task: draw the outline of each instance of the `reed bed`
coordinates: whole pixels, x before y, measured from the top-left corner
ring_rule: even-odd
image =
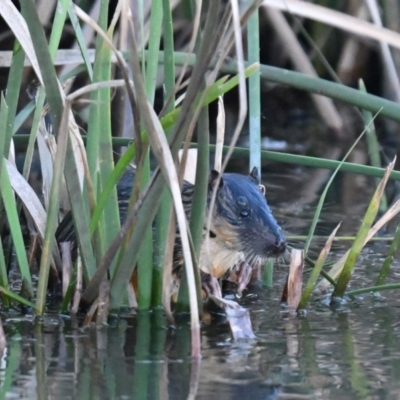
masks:
[[[4,155],[0,168],[0,212],[4,217],[0,224],[0,290],[3,308],[8,309],[12,300],[31,307],[39,317],[45,313],[49,294],[62,280],[65,284],[61,308],[63,312],[77,313],[79,307],[87,311],[86,324],[97,318],[98,325],[104,323],[109,313],[129,306],[143,310],[163,308],[170,321],[174,319],[170,306],[169,282],[176,224],[181,234],[185,269],[176,310],[191,311],[192,356],[200,355],[199,321],[202,309],[199,273],[197,266],[204,222],[210,152],[215,149],[210,139],[208,106],[236,87],[238,102],[237,118],[229,146],[225,146],[221,170],[225,169],[232,154],[249,157],[251,167],[261,167],[264,160],[292,163],[335,170],[321,198],[304,250],[307,255],[327,190],[338,170],[383,177],[346,259],[338,262],[329,273],[329,280],[318,281],[336,229],[319,256],[298,307],[305,308],[314,289],[324,290],[334,282],[334,296],[343,297],[360,251],[376,229],[373,225],[388,178],[400,180],[400,172],[383,168],[373,123],[377,115],[400,122],[400,107],[395,96],[379,96],[368,94],[363,83],[358,90],[340,83],[340,76],[334,76],[335,83],[322,78],[317,64],[299,46],[300,35],[295,28],[301,16],[346,30],[367,40],[379,40],[382,56],[389,60],[388,44],[399,49],[400,35],[394,31],[339,11],[295,0],[238,2],[146,1],[129,2],[121,0],[110,6],[108,1],[83,2],[67,0],[52,2],[45,21],[39,11],[45,2],[22,1],[20,10],[9,0],[0,4],[0,13],[12,32],[14,40],[13,51],[1,51],[1,65],[9,68],[7,86],[0,103],[0,154]],[[263,81],[286,85],[312,93],[322,119],[338,139],[350,137],[333,100],[339,100],[362,109],[371,153],[371,166],[261,150],[261,85]],[[259,48],[264,27],[259,19],[258,9],[265,12],[276,36],[284,35],[289,46],[285,51],[300,56],[291,62],[299,72],[260,64]],[[180,191],[186,162],[178,163],[178,152],[182,148],[184,161],[196,133],[198,156],[192,218],[187,225]],[[72,211],[79,257],[68,268],[55,240],[57,225],[68,210]],[[116,184],[130,163],[136,165],[136,177],[125,222],[120,224]],[[36,147],[39,154],[43,178],[43,197],[34,193],[28,182]],[[398,231],[375,286],[364,290],[377,291],[395,287],[384,283],[400,238]],[[23,105],[19,100],[24,87],[24,69],[26,65],[39,83],[33,97]],[[20,293],[10,291],[9,272],[11,264],[18,267],[22,281]],[[238,148],[236,144],[248,115],[251,149]],[[22,174],[17,171],[13,161],[13,142],[26,151]],[[182,22],[181,11],[185,16],[187,38],[178,50],[176,43],[178,22]],[[63,34],[72,31],[74,49],[63,50],[60,45]],[[321,49],[319,62],[326,66],[333,62]],[[272,271],[270,263],[265,273],[268,285],[272,285]],[[388,217],[379,223],[380,227],[399,211],[389,208]],[[29,135],[18,134],[23,123],[30,126]],[[318,50],[318,37],[309,34],[308,39]],[[242,36],[247,26],[247,53],[243,46]],[[28,255],[39,246],[40,250],[37,260]],[[131,280],[136,274],[138,287],[132,288]],[[78,124],[78,120],[86,125],[84,135]],[[23,223],[29,228],[31,235],[25,235]],[[38,273],[37,287],[31,280]],[[127,147],[116,156],[119,146]],[[115,138],[117,133],[126,138]]]

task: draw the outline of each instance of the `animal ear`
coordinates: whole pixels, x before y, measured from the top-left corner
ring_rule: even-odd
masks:
[[[209,190],[210,192],[214,190],[215,186],[219,180],[219,182],[218,189],[222,188],[224,184],[223,178],[222,177],[219,172],[215,170],[211,170],[209,177],[209,183],[208,181],[209,186]]]
[[[254,167],[249,175],[252,179],[258,186],[260,183],[260,178],[259,173],[257,167]]]

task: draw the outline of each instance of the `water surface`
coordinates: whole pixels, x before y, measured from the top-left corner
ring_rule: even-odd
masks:
[[[233,342],[223,315],[207,315],[202,328],[202,359],[197,362],[191,361],[188,323],[183,320],[175,330],[168,327],[161,313],[144,313],[112,319],[109,327],[80,329],[80,321],[49,314],[41,321],[35,321],[32,316],[3,315],[8,342],[0,363],[0,398],[51,399],[278,399],[398,399],[400,390],[400,300],[395,291],[388,291],[378,297],[367,294],[333,307],[321,298],[313,300],[306,315],[298,316],[289,312],[279,303],[288,268],[277,264],[274,275],[274,288],[267,288],[258,283],[253,284],[240,300],[241,304],[249,309],[257,340],[245,342]],[[286,220],[286,229],[292,233],[303,234],[307,232],[319,190],[329,174],[310,171],[310,182],[298,179],[293,169],[288,175],[270,175],[266,183],[268,198],[280,221]],[[330,194],[322,216],[319,233],[328,234],[339,221],[345,222],[340,234],[355,234],[371,191],[370,180],[365,180],[361,190],[357,189],[355,176],[347,175],[342,178]],[[351,283],[352,289],[373,284],[388,247],[384,242],[376,242],[364,250]],[[348,242],[334,244],[332,259],[339,257],[349,246]],[[396,260],[389,278],[392,283],[399,279],[400,269]],[[321,241],[313,243],[314,255],[320,249]],[[348,191],[355,192],[353,199]]]

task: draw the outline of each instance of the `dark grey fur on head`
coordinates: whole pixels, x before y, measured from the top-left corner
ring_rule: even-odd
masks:
[[[255,167],[249,176],[232,173],[225,173],[220,179],[213,216],[226,220],[235,232],[237,237],[235,241],[242,247],[239,251],[243,251],[248,258],[260,258],[264,259],[270,256],[278,256],[284,252],[286,248],[286,242],[281,229],[277,223],[268,205],[266,200],[259,187],[259,178],[258,171]],[[210,175],[209,190],[211,191],[215,185],[218,178],[218,173],[214,170]]]

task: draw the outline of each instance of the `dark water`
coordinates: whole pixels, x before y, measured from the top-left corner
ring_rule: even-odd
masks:
[[[186,322],[182,321],[176,329],[168,328],[161,314],[147,313],[110,321],[110,327],[79,329],[79,321],[48,315],[41,321],[34,321],[32,317],[2,315],[9,343],[0,362],[0,398],[53,399],[358,399],[400,399],[400,298],[394,290],[383,293],[380,297],[364,295],[333,308],[321,299],[314,299],[306,315],[300,316],[289,313],[279,303],[287,272],[287,266],[278,265],[275,270],[273,289],[254,284],[239,301],[250,310],[252,322],[257,339],[249,342],[233,342],[223,315],[206,318],[202,330],[202,359],[194,363],[190,358],[190,333]],[[270,175],[266,183],[268,197],[278,217],[290,233],[303,234],[307,232],[317,196],[328,175],[328,173],[293,168],[281,174]],[[344,174],[329,195],[327,205],[321,217],[320,234],[329,234],[339,221],[343,221],[342,235],[355,233],[371,192],[371,180]],[[373,284],[388,246],[385,242],[376,242],[364,250],[351,285],[355,288]],[[338,258],[350,245],[346,242],[334,244],[332,259]],[[399,279],[400,269],[396,260],[388,281],[393,282]],[[312,247],[315,253],[320,249],[321,243],[315,242]]]

